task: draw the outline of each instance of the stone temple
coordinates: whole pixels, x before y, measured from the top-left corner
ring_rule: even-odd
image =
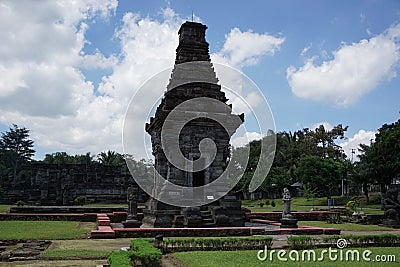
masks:
[[[151,136],[152,152],[155,158],[154,168],[166,180],[177,185],[188,187],[200,187],[216,181],[227,167],[231,152],[229,142],[232,135],[244,120],[244,115],[233,115],[230,107],[227,103],[227,99],[218,82],[209,54],[209,45],[205,38],[206,26],[202,24],[193,22],[185,22],[179,30],[179,44],[176,50],[176,60],[167,89],[156,111],[155,115],[145,127],[146,132]],[[224,196],[218,195],[218,185],[201,194],[206,198],[216,200],[205,205],[200,201],[196,207],[178,207],[164,203],[153,198],[146,203],[142,227],[203,227],[226,226],[244,226],[245,216],[241,208],[241,203],[235,196],[228,193]],[[167,117],[177,106],[186,101],[205,97],[219,101],[223,106],[222,110],[212,109],[202,117],[198,117],[189,121],[183,125],[179,134],[179,149],[185,158],[191,161],[196,161],[201,170],[189,171],[178,168],[168,160],[168,151],[163,150],[161,134],[163,125]],[[211,161],[207,158],[202,158],[200,149],[201,141],[207,137],[214,142],[216,149],[215,157]],[[218,122],[212,119],[213,112],[221,116],[224,123],[224,127]],[[177,192],[173,192],[183,201],[186,196]],[[188,67],[186,63],[200,63]],[[175,121],[176,125],[171,128],[179,127],[179,122]],[[230,118],[236,116],[236,121]]]

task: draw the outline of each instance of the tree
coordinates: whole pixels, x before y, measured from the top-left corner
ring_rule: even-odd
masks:
[[[105,165],[122,165],[126,164],[125,161],[124,156],[114,151],[110,151],[110,150],[108,151],[99,153],[97,157],[99,162]]]
[[[317,156],[308,155],[301,158],[299,162],[298,167],[295,172],[300,181],[307,186],[312,190],[321,190],[324,192],[328,199],[331,198],[332,192],[334,188],[336,188],[339,183],[341,176],[339,163],[331,159],[324,158]]]
[[[381,191],[384,195],[386,192],[386,186],[391,184],[394,179],[400,176],[400,118],[398,121],[391,124],[385,124],[380,128],[375,136],[375,141],[369,145],[360,145],[361,156],[359,156],[360,160],[360,164],[363,168],[362,171],[366,180],[374,180],[381,185]]]
[[[34,141],[29,138],[29,130],[25,128],[21,128],[14,124],[12,128],[11,126],[8,132],[2,133],[0,141],[0,149],[6,151],[14,152],[21,158],[30,161],[35,152],[34,148]]]
[[[34,148],[34,141],[29,138],[29,130],[24,127],[21,128],[14,124],[9,130],[2,134],[0,141],[0,149],[5,156],[12,160],[13,175],[13,179],[14,183],[16,182],[18,170],[23,164],[31,161],[31,159],[35,152]]]
[[[95,156],[93,154],[92,156],[90,152],[85,153],[87,154],[75,155],[74,158],[74,163],[77,164],[85,164],[89,165],[93,163],[94,161]]]
[[[289,149],[292,156],[297,162],[302,157],[308,155],[315,155],[319,156],[323,158],[329,158],[334,160],[338,160],[342,159],[346,157],[339,145],[335,144],[336,139],[344,139],[344,135],[347,130],[348,126],[344,127],[340,123],[331,130],[326,130],[322,124],[313,131],[308,128],[297,131],[292,135],[287,134],[287,137],[290,141],[290,145]]]
[[[48,164],[73,164],[75,159],[74,156],[69,155],[65,152],[57,152],[50,154],[46,154],[45,157],[42,162]]]

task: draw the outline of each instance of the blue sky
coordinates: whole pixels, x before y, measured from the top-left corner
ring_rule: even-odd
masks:
[[[195,18],[208,26],[207,36],[213,60],[230,65],[242,71],[257,84],[270,104],[278,131],[292,131],[324,123],[328,128],[341,123],[349,126],[343,146],[347,152],[361,143],[367,143],[382,124],[396,121],[399,117],[400,82],[398,77],[400,54],[400,1],[182,1],[127,1],[105,0],[100,2],[84,1],[75,4],[68,1],[1,1],[0,6],[0,31],[4,37],[0,45],[0,129],[3,133],[13,123],[29,128],[35,141],[38,160],[46,154],[64,150],[71,154],[91,152],[95,154],[108,149],[122,152],[121,134],[124,116],[131,96],[148,78],[173,64],[177,42],[177,30],[182,22],[191,19],[193,10]],[[250,139],[259,137],[256,132],[251,132]]]

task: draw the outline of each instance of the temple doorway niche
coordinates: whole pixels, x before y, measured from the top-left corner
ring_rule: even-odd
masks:
[[[197,187],[204,186],[205,184],[205,171],[203,170],[195,172],[193,174],[193,187]]]
[[[206,184],[205,177],[205,162],[204,158],[199,159],[198,155],[197,157],[193,157],[193,161],[196,160],[200,161],[199,162],[200,169],[201,170],[192,172],[192,187],[198,187],[203,186]]]

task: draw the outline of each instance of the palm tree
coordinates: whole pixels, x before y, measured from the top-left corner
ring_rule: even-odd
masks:
[[[108,150],[107,152],[103,152],[99,153],[97,157],[99,162],[105,165],[121,165],[125,162],[124,157],[120,154],[113,151]]]

